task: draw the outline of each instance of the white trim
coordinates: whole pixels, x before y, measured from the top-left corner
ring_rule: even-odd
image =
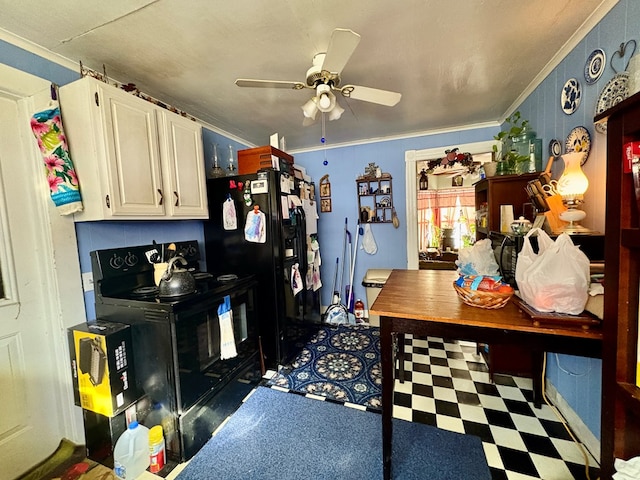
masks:
[[[412,269],[414,270],[419,268],[417,215],[417,186],[416,163],[420,161],[438,158],[442,156],[445,149],[454,146],[453,144],[444,146],[420,150],[411,150],[405,151],[405,172],[406,194],[406,213],[407,235],[407,269]],[[454,145],[463,152],[468,152],[473,155],[482,153],[491,152],[494,144],[498,143],[494,140],[485,141],[459,145]]]
[[[457,133],[469,130],[475,130],[484,128],[499,127],[501,123],[492,121],[480,123],[463,125],[463,126],[452,127],[402,134],[392,136],[372,138],[338,144],[328,145],[324,145],[316,147],[304,148],[290,151],[291,154],[305,153],[309,152],[326,150],[363,145],[374,143],[385,142],[437,135],[451,133]]]
[[[43,47],[33,42],[18,36],[15,34],[4,29],[0,28],[0,39],[9,43],[52,62],[75,71],[80,72],[80,67],[79,62],[75,62],[65,57]]]
[[[581,441],[586,448],[598,463],[600,463],[600,450],[601,452],[600,442],[583,421],[559,393],[552,383],[547,380],[545,390],[549,400],[566,420],[567,423],[579,441]]]

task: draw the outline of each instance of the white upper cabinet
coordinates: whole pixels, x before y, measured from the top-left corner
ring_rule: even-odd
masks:
[[[162,158],[167,159],[163,164],[163,177],[167,180],[165,184],[166,194],[165,198],[167,214],[175,217],[190,218],[208,218],[208,206],[206,192],[206,179],[201,128],[195,122],[161,108],[157,113],[158,122],[165,134],[160,146]]]
[[[89,76],[59,88],[63,124],[69,145],[72,160],[76,169],[85,211],[75,214],[75,221],[106,220],[145,220],[196,219],[207,218],[206,184],[201,125]]]

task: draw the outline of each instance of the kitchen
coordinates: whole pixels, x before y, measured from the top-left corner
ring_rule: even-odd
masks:
[[[400,138],[376,143],[296,153],[296,162],[306,166],[313,178],[319,178],[328,170],[331,174],[334,211],[330,214],[321,215],[321,237],[334,238],[340,237],[344,216],[354,217],[355,185],[353,181],[362,171],[370,159],[375,159],[384,171],[391,173],[395,180],[394,191],[396,198],[402,199],[406,192],[403,163],[406,151],[448,146],[485,140],[492,137],[499,128],[493,125],[469,129],[440,132],[420,137]],[[547,115],[537,105],[555,103],[545,99],[558,89],[556,83],[562,84],[568,71],[577,76],[591,47],[601,46],[612,53],[621,42],[633,37],[625,19],[638,17],[635,2],[620,2],[595,30],[578,43],[578,47],[553,70],[550,75],[519,107],[525,117],[530,118],[540,134],[546,139],[566,134],[572,126],[565,117]],[[58,260],[67,267],[58,274],[63,276],[61,283],[67,290],[72,284],[80,288],[79,276],[90,271],[89,251],[121,245],[123,237],[128,244],[146,244],[152,239],[162,242],[203,239],[198,222],[185,221],[176,223],[150,222],[131,224],[124,222],[78,224],[73,228],[56,229],[56,234],[66,231],[62,238],[77,237],[79,260],[75,268],[71,257]],[[591,398],[589,402],[572,405],[579,416],[583,418],[597,437],[599,430],[599,362],[570,358],[574,372],[592,370],[585,384],[573,385],[565,379],[559,369],[550,368],[549,377],[559,389],[566,388],[564,396],[568,398]],[[396,230],[383,226],[373,231],[381,254],[370,258],[363,254],[354,278],[362,278],[369,267],[405,268],[407,260],[407,252],[396,247],[407,242],[403,228]],[[2,62],[62,85],[76,79],[78,75],[71,67],[62,68],[41,57],[29,55],[21,48],[5,42],[2,46]],[[594,133],[593,157],[584,168],[592,182],[585,208],[592,228],[602,231],[604,186],[592,180],[603,176],[603,163],[594,160],[604,156],[604,147],[600,137]],[[212,130],[204,130],[205,158],[210,159],[212,155],[212,144],[231,145],[235,151],[249,146],[236,137],[229,137]],[[78,438],[81,427],[75,410],[70,408],[70,403],[59,401],[58,408],[68,420],[75,419],[75,433],[66,434],[71,438]],[[597,93],[591,92],[592,97],[584,99],[580,123],[588,126],[592,124],[592,107]],[[93,317],[94,294],[89,291],[84,296],[88,319]],[[395,201],[401,223],[409,223],[408,216],[402,201]],[[340,246],[325,242],[326,258],[335,258]],[[71,308],[77,318],[82,309],[82,299],[75,298]],[[597,45],[597,34],[607,38],[606,45]],[[65,371],[57,375],[62,385],[68,381]],[[52,222],[56,226],[65,221],[52,216]],[[65,421],[63,430],[70,428],[74,421]],[[332,271],[323,273],[323,278],[331,278]],[[69,327],[84,319],[65,323]],[[322,164],[327,159],[329,170]],[[329,303],[325,297],[322,304]],[[340,191],[344,196],[338,197]]]

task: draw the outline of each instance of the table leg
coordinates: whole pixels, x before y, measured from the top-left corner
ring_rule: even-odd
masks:
[[[397,357],[398,361],[399,377],[400,383],[404,383],[405,375],[405,363],[404,365],[405,357],[405,333],[396,333],[397,339],[396,343],[397,345]],[[395,359],[394,361],[394,369],[395,367]]]
[[[532,363],[532,377],[533,399],[534,406],[537,408],[541,408],[543,400],[542,393],[542,388],[544,379],[542,379],[542,368],[545,352],[533,350],[531,353]]]
[[[392,450],[392,424],[393,402],[394,376],[394,367],[395,361],[393,348],[392,327],[392,319],[388,317],[381,317],[380,322],[381,327],[380,332],[381,354],[382,380],[382,433],[383,475],[384,480],[390,480],[392,466],[391,462]]]

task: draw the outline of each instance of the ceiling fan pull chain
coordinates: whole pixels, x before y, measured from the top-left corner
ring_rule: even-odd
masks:
[[[322,113],[321,122],[322,126],[322,130],[321,143],[324,144],[325,144],[326,140],[325,125],[325,114],[324,112],[320,112]]]

